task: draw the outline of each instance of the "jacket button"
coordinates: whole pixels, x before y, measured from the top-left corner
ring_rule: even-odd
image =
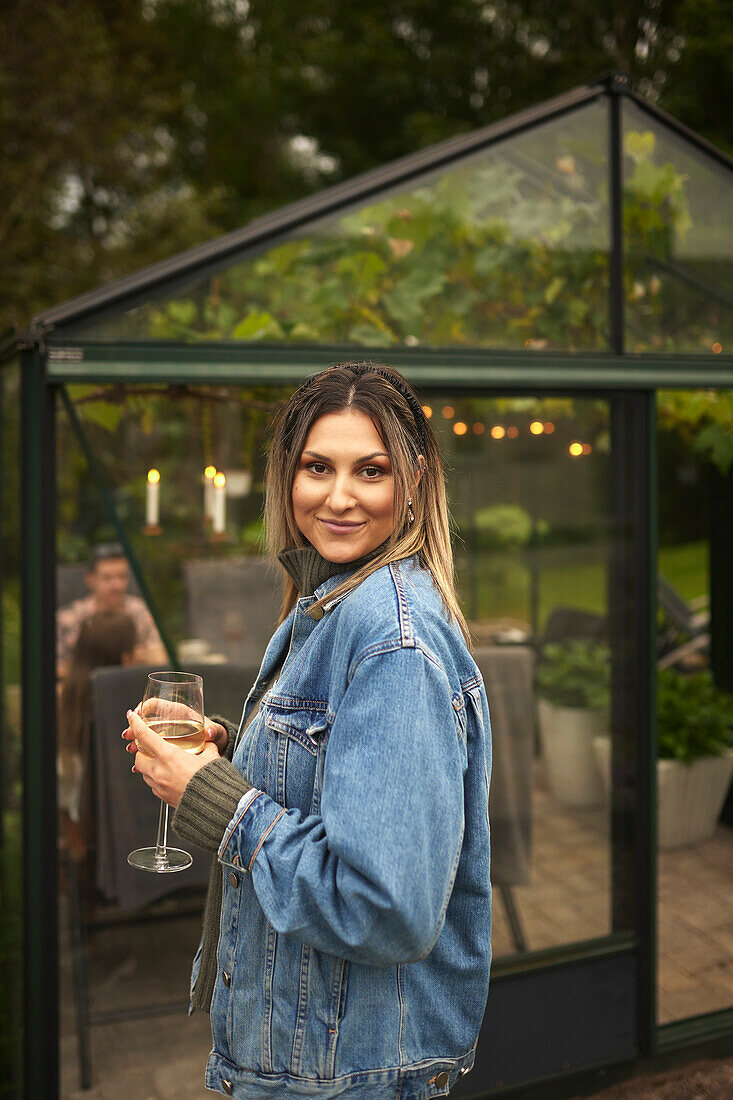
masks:
[[[231,978],[230,974],[224,970],[222,973],[222,979],[224,984],[227,988],[230,986]]]
[[[235,872],[229,872],[228,880],[230,885],[234,888],[238,887],[239,883],[239,879]]]
[[[324,611],[322,607],[313,607],[309,612],[310,616],[316,621],[318,621],[322,619],[324,615]]]
[[[448,1082],[449,1078],[449,1073],[446,1071],[441,1071],[436,1075],[435,1079],[435,1083],[436,1087],[441,1088],[445,1087]]]
[[[223,1091],[228,1095],[233,1095],[233,1085],[231,1081],[222,1079],[222,1085]]]

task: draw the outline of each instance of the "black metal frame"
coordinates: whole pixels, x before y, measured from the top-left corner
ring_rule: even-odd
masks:
[[[56,716],[54,607],[55,603],[55,389],[46,384],[43,358],[39,349],[23,352],[21,383],[21,467],[24,477],[25,498],[23,502],[21,544],[23,607],[22,653],[23,681],[22,697],[24,742],[23,769],[25,980],[25,1088],[27,1097],[56,1097],[58,1090],[58,946],[55,745]]]

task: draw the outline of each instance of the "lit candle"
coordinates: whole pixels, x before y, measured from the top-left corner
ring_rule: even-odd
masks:
[[[218,535],[224,534],[226,522],[226,479],[223,473],[217,472],[213,480],[213,534]]]
[[[159,508],[160,474],[158,470],[154,468],[149,470],[147,476],[146,499],[146,524],[147,528],[152,529],[157,528],[159,523]]]
[[[215,466],[208,464],[204,471],[204,523],[211,523],[213,515],[214,501],[214,489],[213,482],[217,472]]]

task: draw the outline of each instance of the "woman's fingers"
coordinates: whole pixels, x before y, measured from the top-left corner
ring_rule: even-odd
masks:
[[[223,753],[228,743],[228,732],[224,726],[206,719],[204,731],[206,741],[214,744],[220,753]]]
[[[171,752],[176,751],[164,739],[151,730],[139,715],[134,711],[128,711],[127,716],[131,732],[137,743],[137,748],[146,755],[161,759],[165,759]]]

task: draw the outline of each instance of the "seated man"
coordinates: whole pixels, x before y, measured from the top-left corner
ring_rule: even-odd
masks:
[[[122,546],[117,543],[105,543],[93,548],[85,580],[91,594],[57,610],[57,675],[60,680],[66,676],[72,652],[77,641],[82,623],[92,615],[101,611],[121,612],[131,617],[134,623],[137,641],[133,656],[134,663],[160,663],[165,667],[169,662],[166,651],[152,617],[144,601],[128,593],[130,571]]]

